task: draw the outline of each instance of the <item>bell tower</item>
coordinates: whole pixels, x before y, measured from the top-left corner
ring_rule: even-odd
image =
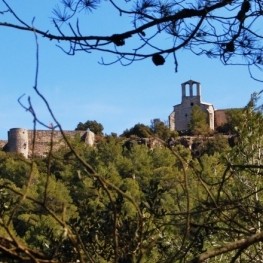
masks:
[[[181,84],[182,90],[182,104],[184,100],[192,101],[192,100],[196,102],[196,103],[200,103],[201,101],[201,87],[200,83],[192,80],[190,80]]]
[[[173,112],[169,116],[169,125],[171,130],[175,130],[185,132],[189,130],[190,120],[191,122],[192,110],[193,106],[197,105],[207,114],[208,118],[208,123],[211,130],[214,130],[214,109],[213,105],[209,103],[205,103],[201,101],[201,85],[198,81],[189,80],[181,84],[181,90],[182,94],[181,103],[174,106]]]

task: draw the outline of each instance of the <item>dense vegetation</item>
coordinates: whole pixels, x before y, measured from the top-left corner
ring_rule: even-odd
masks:
[[[235,126],[236,136],[235,146],[229,147],[224,137],[218,136],[202,145],[198,155],[179,144],[169,148],[164,142],[162,147],[151,149],[144,145],[134,145],[131,149],[123,148],[123,138],[110,136],[105,137],[92,148],[76,140],[71,141],[72,149],[66,147],[57,152],[51,152],[46,159],[25,160],[21,157],[1,152],[0,157],[0,202],[1,210],[0,232],[1,260],[11,262],[100,262],[202,262],[209,258],[211,262],[259,262],[263,260],[262,241],[263,237],[261,230],[263,205],[261,171],[263,133],[261,124],[263,120],[261,112],[256,109],[254,97],[250,104],[240,114],[239,126]]]
[[[103,134],[103,130],[104,128],[102,124],[97,122],[98,121],[92,120],[94,121],[87,120],[89,121],[84,122],[86,123],[79,122],[75,130],[85,130],[83,131],[89,130],[93,132],[97,135],[101,135]]]

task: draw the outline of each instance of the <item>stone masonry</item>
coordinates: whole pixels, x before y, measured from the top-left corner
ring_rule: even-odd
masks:
[[[192,108],[194,105],[198,105],[203,111],[207,113],[208,117],[208,123],[211,130],[214,130],[215,126],[214,125],[215,111],[213,105],[209,103],[205,103],[201,101],[201,87],[200,83],[192,80],[190,80],[181,84],[182,92],[182,99],[181,104],[175,105],[172,112],[169,116],[169,125],[171,130],[182,131],[188,131],[191,118]]]
[[[3,147],[5,151],[10,152],[14,152],[22,154],[27,158],[32,156],[33,146],[33,140],[34,142],[34,155],[39,157],[43,157],[47,156],[51,145],[51,140],[53,143],[53,150],[57,150],[61,147],[65,145],[61,132],[56,130],[52,132],[51,130],[36,130],[36,131],[19,128],[11,128],[8,133],[8,141],[4,147]],[[95,136],[93,132],[88,130],[86,131],[64,131],[65,135],[69,138],[78,138],[83,141],[85,141],[88,145],[93,146],[95,141]]]

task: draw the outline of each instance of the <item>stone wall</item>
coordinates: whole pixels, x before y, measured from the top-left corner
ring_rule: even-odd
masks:
[[[3,149],[7,143],[7,140],[0,140],[0,149]]]
[[[215,127],[217,128],[227,123],[228,122],[226,112],[228,110],[223,109],[221,110],[216,110],[215,113]]]
[[[35,135],[34,154],[37,156],[43,157],[47,156],[47,155],[50,150],[51,142],[51,138],[53,142],[53,150],[57,150],[63,146],[65,145],[62,135],[60,131],[53,131],[53,134],[51,131],[47,130],[37,130],[34,132],[33,130],[29,130],[28,133],[28,142],[29,148],[28,152],[29,152],[28,156],[32,156],[33,144],[33,140]],[[69,138],[79,137],[81,139],[86,132],[84,131],[64,131],[64,134]]]
[[[56,130],[52,132],[51,130],[35,130],[37,131],[23,129],[19,128],[14,128],[9,130],[8,135],[8,141],[4,148],[7,152],[14,152],[22,154],[27,158],[32,156],[33,146],[34,148],[34,155],[40,157],[46,157],[50,150],[51,140],[53,143],[53,150],[57,150],[61,147],[65,145],[65,142],[62,136],[61,132]],[[94,144],[95,136],[91,131],[63,131],[67,138],[77,138],[86,142],[87,144],[92,145]],[[32,145],[34,141],[34,146]]]

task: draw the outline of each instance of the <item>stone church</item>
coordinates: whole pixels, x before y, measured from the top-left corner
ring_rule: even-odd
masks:
[[[196,81],[190,80],[181,84],[182,96],[181,103],[173,106],[173,110],[169,117],[169,126],[171,130],[182,132],[189,130],[189,126],[191,118],[192,111],[193,105],[198,105],[203,111],[207,113],[208,118],[207,118],[209,126],[211,131],[215,130],[215,128],[221,125],[227,121],[226,119],[225,110],[215,110],[213,104],[209,103],[202,102],[201,97],[201,84]]]

